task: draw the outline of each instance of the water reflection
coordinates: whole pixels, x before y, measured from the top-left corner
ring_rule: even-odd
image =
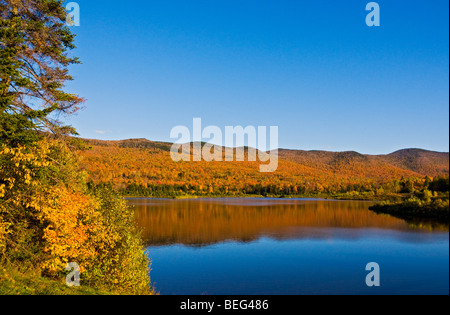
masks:
[[[448,225],[430,223],[426,225],[417,222],[409,224],[403,220],[386,215],[379,215],[367,210],[372,203],[357,201],[336,201],[296,199],[281,200],[277,199],[209,199],[186,200],[144,199],[130,199],[129,203],[136,207],[136,219],[139,226],[143,228],[144,237],[148,245],[152,246],[178,244],[193,246],[203,246],[230,240],[242,242],[250,242],[265,237],[278,239],[319,238],[334,238],[336,231],[340,233],[339,237],[348,238],[359,238],[362,234],[366,236],[371,229],[398,231],[417,230],[424,231],[431,230],[448,231]]]

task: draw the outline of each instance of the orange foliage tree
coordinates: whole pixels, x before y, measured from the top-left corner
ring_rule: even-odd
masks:
[[[105,190],[89,194],[85,181],[86,175],[78,170],[74,157],[63,141],[42,141],[38,146],[29,148],[19,147],[11,149],[3,145],[0,149],[0,257],[12,262],[32,265],[41,270],[42,274],[56,279],[65,277],[65,268],[68,262],[78,262],[84,284],[119,293],[150,294],[149,262],[144,252],[140,235],[133,222],[134,215],[122,199],[113,192]]]

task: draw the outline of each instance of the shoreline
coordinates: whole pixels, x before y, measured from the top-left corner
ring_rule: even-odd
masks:
[[[123,195],[122,197],[127,200],[134,199],[148,199],[175,200],[185,200],[208,199],[254,199],[269,200],[267,199],[276,200],[302,199],[305,200],[318,200],[337,201],[357,201],[374,202],[379,202],[383,199],[372,199],[342,198],[335,196],[271,196],[254,195],[238,196],[198,196],[194,195],[178,196],[143,196]]]

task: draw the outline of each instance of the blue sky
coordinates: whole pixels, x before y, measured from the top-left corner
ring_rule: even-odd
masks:
[[[72,28],[77,35],[75,55],[84,63],[70,68],[75,80],[68,85],[69,90],[87,99],[86,108],[66,121],[76,127],[82,137],[112,140],[134,138],[170,141],[170,130],[177,125],[192,126],[193,117],[201,117],[204,125],[229,126],[279,126],[279,147],[295,149],[341,151],[352,150],[369,154],[389,153],[399,149],[414,147],[440,151],[449,151],[449,1],[377,1],[381,9],[381,26],[369,28],[365,23],[367,0],[326,1],[322,0],[292,1],[276,0],[138,0],[134,1],[78,0],[81,10],[81,26]]]

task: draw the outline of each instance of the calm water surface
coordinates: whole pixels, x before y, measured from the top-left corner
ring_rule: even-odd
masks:
[[[449,233],[448,225],[426,222],[409,222],[389,216],[375,214],[367,209],[372,203],[356,201],[333,201],[298,199],[222,199],[169,200],[163,199],[130,199],[129,203],[135,206],[137,223],[143,230],[148,252],[152,260],[151,280],[162,295],[237,294],[261,295],[271,294],[449,294]],[[381,288],[367,288],[365,280],[368,273],[365,268],[369,262],[377,262],[381,269]]]

